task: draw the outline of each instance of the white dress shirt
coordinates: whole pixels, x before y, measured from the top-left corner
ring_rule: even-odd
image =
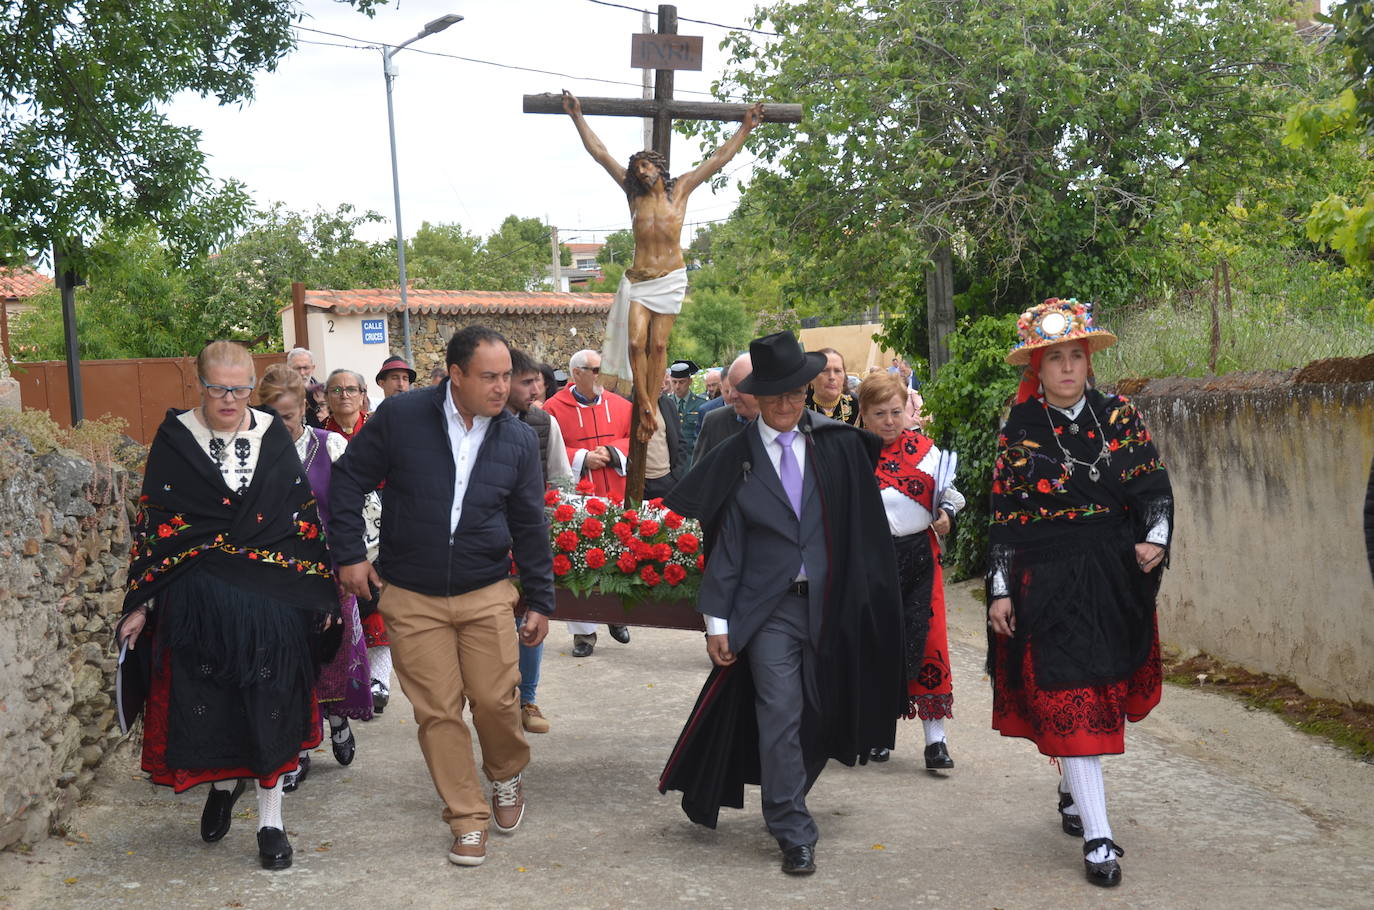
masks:
[[[491,421],[490,417],[474,416],[471,428],[467,427],[453,400],[452,390],[444,395],[444,406],[451,449],[455,467],[455,478],[451,511],[451,535],[455,532],[461,516],[463,499],[472,468]]]
[[[765,451],[776,474],[781,481],[780,466],[782,451],[777,441],[780,432],[770,426],[760,417],[755,422]],[[797,463],[800,475],[804,477],[806,452],[804,434],[798,431],[792,440],[791,448]],[[728,634],[729,623],[726,619],[705,614],[706,631],[708,635],[719,635]],[[792,430],[798,430],[795,425]],[[805,577],[803,572],[799,577]]]
[[[550,422],[550,429],[548,443],[547,476],[549,484],[565,484],[571,486],[574,482],[574,474],[567,455],[566,447],[559,423],[553,415],[547,415]]]

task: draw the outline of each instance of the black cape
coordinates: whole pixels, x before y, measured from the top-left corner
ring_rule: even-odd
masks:
[[[828,757],[850,766],[866,762],[870,748],[894,746],[896,721],[906,707],[900,598],[893,546],[874,475],[881,444],[875,435],[804,411],[799,427],[809,441],[807,458],[814,467],[822,503],[829,562],[817,664],[819,735]],[[721,806],[743,807],[743,785],[759,783],[760,776],[753,682],[746,660],[713,669],[661,775],[658,791],[681,790],[683,810],[693,822],[715,828]],[[707,566],[721,520],[750,459],[746,428],[707,452],[665,500],[667,508],[702,522]]]

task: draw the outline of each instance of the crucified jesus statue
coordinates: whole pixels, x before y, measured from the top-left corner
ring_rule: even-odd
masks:
[[[681,235],[688,198],[695,189],[723,168],[739,151],[750,132],[761,120],[765,106],[756,103],[745,113],[740,129],[696,168],[671,180],[663,156],[655,151],[640,151],[631,156],[627,168],[614,159],[585,121],[578,98],[564,90],[563,110],[570,115],[589,154],[605,169],[627,195],[635,243],[634,261],[621,280],[609,319],[602,356],[602,372],[633,380],[633,402],[638,414],[637,440],[646,444],[657,429],[657,401],[666,363],[667,342],[687,289],[686,269],[681,250]]]

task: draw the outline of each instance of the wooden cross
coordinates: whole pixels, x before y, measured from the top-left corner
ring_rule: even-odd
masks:
[[[650,99],[633,99],[602,97],[580,97],[582,114],[652,118],[652,148],[670,162],[672,122],[677,119],[741,121],[751,105],[742,103],[727,103],[682,101],[673,98],[675,69],[701,69],[700,52],[673,53],[666,51],[658,56],[665,68],[655,69],[654,97]],[[633,410],[626,494],[627,503],[642,501],[644,482],[646,445],[637,441],[639,408]],[[545,93],[523,96],[523,112],[528,113],[565,115],[561,94]],[[672,43],[668,36],[677,36],[677,6],[664,4],[658,7],[657,46],[666,47]],[[802,104],[768,104],[761,119],[765,122],[798,123],[802,117]],[[635,43],[636,61],[645,58],[642,40]]]

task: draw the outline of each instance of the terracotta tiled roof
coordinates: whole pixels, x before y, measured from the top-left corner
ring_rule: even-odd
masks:
[[[594,253],[598,252],[604,247],[605,243],[569,243],[564,245],[574,254],[581,253]]]
[[[53,283],[52,279],[29,267],[19,268],[0,268],[0,298],[21,300],[35,295],[51,287]]]
[[[550,292],[459,291],[423,289],[409,289],[407,293],[407,306],[412,313],[473,315],[486,313],[499,314],[558,314],[575,313],[606,314],[615,296],[609,293],[581,294]],[[358,289],[354,290],[306,290],[305,305],[345,315],[364,313],[387,313],[401,311],[399,289]]]

